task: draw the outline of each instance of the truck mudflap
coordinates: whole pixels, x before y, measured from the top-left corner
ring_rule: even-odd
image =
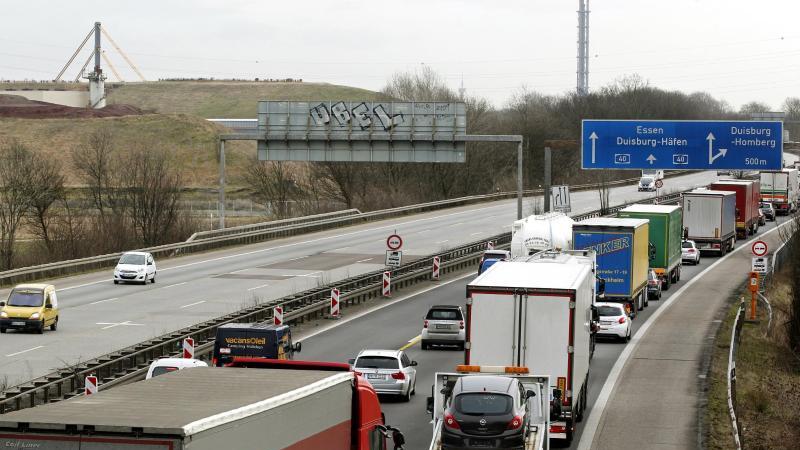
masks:
[[[549,440],[552,436],[550,432],[551,428],[549,415],[550,405],[549,387],[550,376],[507,374],[499,373],[495,375],[519,378],[525,388],[536,392],[536,396],[531,399],[531,418],[528,429],[528,435],[525,441],[525,450],[549,450]],[[446,396],[447,386],[452,386],[458,378],[466,376],[481,375],[487,375],[487,373],[437,373],[435,375],[435,382],[432,387],[433,401],[432,421],[433,427],[433,435],[429,450],[441,450],[441,433],[443,425],[445,407],[449,400]]]

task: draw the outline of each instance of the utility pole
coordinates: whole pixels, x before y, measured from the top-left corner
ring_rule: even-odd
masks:
[[[577,67],[577,86],[576,91],[578,95],[583,96],[587,95],[589,90],[588,86],[589,68],[589,0],[579,0],[578,21],[578,44]]]
[[[550,212],[551,208],[551,196],[552,172],[551,153],[551,149],[549,146],[544,148],[544,187],[543,191],[544,205],[544,213]]]

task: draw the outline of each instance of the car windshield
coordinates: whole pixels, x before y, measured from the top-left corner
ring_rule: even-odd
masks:
[[[119,261],[119,264],[141,265],[145,265],[145,255],[129,254],[123,254]]]
[[[498,252],[488,251],[484,253],[484,259],[502,259],[507,257],[507,253],[505,252]]]
[[[511,397],[505,394],[485,393],[466,393],[458,395],[455,399],[455,409],[460,412],[467,415],[500,415],[510,413],[512,407],[513,401]]]
[[[399,369],[399,363],[398,359],[393,357],[373,356],[362,356],[357,359],[355,366],[356,368],[369,369]]]
[[[649,184],[653,182],[653,178],[642,178],[641,181],[644,184]]]
[[[601,316],[622,316],[623,314],[621,308],[613,306],[598,306],[598,314]]]
[[[689,242],[683,242],[682,244],[682,248],[694,248],[693,244]]]
[[[43,291],[35,289],[26,289],[18,290],[14,289],[11,293],[8,300],[8,306],[29,307],[41,306],[43,302]]]
[[[427,320],[462,320],[462,316],[460,310],[456,309],[430,309],[426,317]]]
[[[154,368],[151,377],[155,377],[166,373],[176,371],[180,369],[178,367],[168,366],[159,366]]]

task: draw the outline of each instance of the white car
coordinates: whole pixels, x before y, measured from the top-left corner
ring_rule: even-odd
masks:
[[[409,359],[405,352],[398,350],[362,350],[355,359],[349,361],[356,373],[362,375],[372,386],[378,394],[399,395],[405,401],[409,401],[411,396],[415,394],[416,370],[417,362]]]
[[[428,311],[423,322],[423,326],[421,334],[421,346],[422,350],[427,350],[433,345],[455,345],[463,350],[465,343],[465,327],[464,316],[460,306],[456,305],[433,305]]]
[[[171,372],[184,369],[198,367],[208,367],[207,363],[196,359],[188,358],[162,358],[152,361],[145,379],[148,379]]]
[[[696,245],[694,241],[688,240],[684,240],[681,245],[681,249],[682,259],[683,262],[690,262],[694,265],[699,264],[701,256],[700,253],[700,249]]]
[[[114,284],[121,282],[134,282],[146,284],[148,280],[155,284],[156,279],[157,269],[153,256],[149,253],[145,252],[126,252],[120,258],[114,270]]]
[[[625,341],[629,341],[631,336],[631,320],[625,312],[623,304],[608,302],[596,302],[595,305],[597,309],[599,317],[599,321],[597,335],[602,336],[614,337]]]

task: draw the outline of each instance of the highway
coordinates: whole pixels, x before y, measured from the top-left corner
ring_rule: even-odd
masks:
[[[392,304],[365,316],[312,334],[303,340],[302,359],[340,361],[346,361],[363,348],[406,349],[411,359],[419,363],[418,369],[417,395],[407,404],[388,398],[383,399],[385,413],[389,423],[402,429],[406,435],[409,449],[424,449],[429,445],[431,437],[431,426],[429,417],[425,412],[425,397],[429,396],[434,373],[438,371],[452,371],[456,365],[463,362],[463,352],[453,349],[422,350],[416,338],[420,333],[424,316],[430,306],[436,304],[458,304],[465,308],[466,285],[477,275],[473,270],[448,281],[426,283],[419,287],[419,294],[410,294],[394,300]],[[609,373],[627,344],[621,342],[602,338],[598,342],[590,370],[589,402],[586,417],[590,414]],[[650,300],[649,305],[633,322],[633,334],[677,291],[719,258],[704,256],[699,266],[683,265],[681,281],[664,292],[661,300]],[[776,227],[776,223],[768,222],[766,227],[762,227],[756,237]],[[579,424],[578,433],[570,448],[577,448],[583,424]],[[736,248],[749,245],[740,240]]]
[[[42,335],[12,332],[0,336],[0,368],[8,386],[21,383],[66,365],[80,362],[250,305],[381,268],[387,235],[395,231],[404,237],[404,258],[413,258],[508,231],[516,216],[515,199],[443,210],[256,244],[166,260],[158,262],[157,283],[146,285],[112,285],[110,270],[50,281],[58,287],[60,319],[58,332],[47,331]],[[714,174],[699,172],[665,180],[664,194],[706,184],[716,179]],[[573,192],[572,200],[573,214],[598,209],[597,191]],[[638,193],[634,184],[611,189],[611,203],[617,204],[649,197],[653,193]],[[363,347],[357,339],[348,337],[338,345],[349,350]],[[376,326],[370,322],[366,326],[385,333],[407,334],[405,329],[393,330]],[[526,200],[526,214],[531,212],[530,200]],[[8,295],[5,288],[0,296]]]

